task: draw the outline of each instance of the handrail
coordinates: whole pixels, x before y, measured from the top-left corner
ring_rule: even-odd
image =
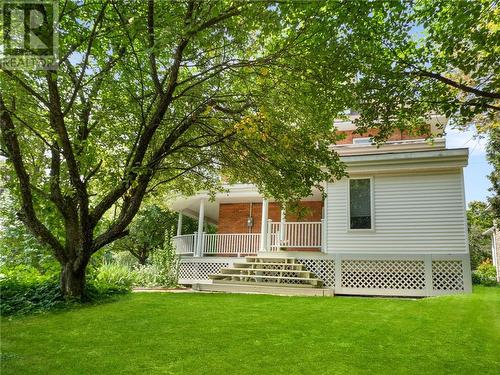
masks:
[[[321,248],[323,235],[322,230],[322,221],[318,222],[269,222],[268,233],[269,248],[275,251],[281,248]]]
[[[204,239],[203,254],[234,254],[239,255],[243,254],[247,255],[250,254],[255,254],[259,251],[260,241],[260,233],[229,233],[225,234],[205,234]]]
[[[183,235],[173,236],[172,240],[176,253],[181,255],[194,254],[195,248],[196,238],[196,234],[185,234],[187,235]]]

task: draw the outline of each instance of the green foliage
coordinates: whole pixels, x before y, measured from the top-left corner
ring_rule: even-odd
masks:
[[[477,270],[473,272],[473,283],[477,284],[481,284],[487,286],[497,286],[496,273],[496,268],[492,263],[491,259],[487,259],[481,263],[477,268]]]
[[[81,306],[75,301],[66,299],[62,294],[60,289],[58,275],[54,272],[42,274],[36,269],[30,266],[17,266],[9,267],[3,266],[1,270],[0,279],[0,315],[4,316],[28,314],[36,313],[58,309],[63,309]],[[107,271],[107,277],[101,276],[97,281],[91,277],[87,278],[87,292],[83,301],[86,303],[94,303],[106,300],[112,296],[118,294],[122,294],[130,290],[130,285],[128,285],[118,278],[109,276],[110,271]]]
[[[129,227],[129,234],[125,237],[115,242],[110,248],[114,251],[129,251],[138,261],[140,265],[145,265],[152,253],[156,250],[164,246],[164,241],[165,233],[174,231],[177,225],[178,219],[178,214],[174,212],[162,208],[155,204],[151,204],[140,210],[135,218]],[[189,217],[184,217],[182,227],[183,233],[193,233],[197,227],[197,223]]]
[[[496,127],[492,128],[488,133],[489,137],[487,148],[487,159],[489,163],[493,166],[493,170],[488,177],[490,181],[492,186],[489,190],[493,195],[488,198],[493,214],[500,222],[500,122],[498,122]]]
[[[263,194],[282,202],[294,202],[310,194],[313,187],[323,190],[323,182],[345,177],[345,166],[331,146],[341,138],[331,123],[351,109],[359,113],[358,132],[369,132],[380,143],[396,130],[429,137],[428,118],[430,113],[444,114],[458,126],[495,119],[499,109],[498,8],[494,0],[332,1],[275,2],[218,0],[193,2],[161,0],[153,2],[89,2],[60,0],[60,63],[56,71],[0,71],[1,150],[7,161],[2,171],[3,180],[24,222],[57,259],[81,273],[94,253],[123,236],[144,199],[155,194],[189,194],[204,189],[213,192],[222,188],[222,181],[254,183]],[[154,246],[161,246],[153,235]]]
[[[95,278],[95,286],[99,289],[113,289],[117,291],[130,291],[132,286],[134,283],[134,275],[127,267],[120,265],[110,263],[112,264],[104,264],[100,267],[98,272]]]
[[[165,234],[165,240],[162,248],[157,251],[153,254],[153,264],[159,271],[159,285],[166,287],[175,287],[177,286],[180,263],[180,259],[175,250],[172,244],[172,233],[167,231]]]
[[[17,204],[14,199],[7,189],[0,189],[0,264],[4,267],[8,268],[25,265],[32,267],[42,273],[53,273],[59,271],[59,264],[51,254],[50,248],[40,243],[28,230],[16,216],[15,208]]]
[[[493,225],[493,216],[491,211],[487,210],[487,204],[479,201],[474,201],[469,203],[469,206],[467,211],[468,229],[469,249],[471,261],[471,267],[474,271],[484,260],[491,257],[491,240],[490,236],[484,236],[483,233]]]
[[[0,315],[22,314],[64,307],[65,302],[58,286],[58,282],[56,274],[42,275],[34,268],[30,266],[17,266],[7,269],[4,265],[0,278]]]
[[[147,288],[150,287],[155,287],[162,286],[162,282],[163,278],[162,273],[156,265],[152,264],[145,265],[138,265],[131,271],[134,275],[134,286]]]

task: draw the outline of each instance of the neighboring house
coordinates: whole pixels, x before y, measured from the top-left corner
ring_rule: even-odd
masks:
[[[492,227],[483,233],[483,235],[487,235],[491,236],[491,240],[492,262],[496,269],[496,278],[499,283],[500,281],[500,231],[497,226],[496,220],[494,220]]]
[[[217,193],[213,202],[206,193],[178,199],[170,207],[181,213],[178,224],[182,224],[182,214],[200,219],[198,233],[177,233],[174,242],[177,252],[182,255],[180,270],[180,284],[200,284],[200,289],[227,290],[227,284],[250,285],[256,290],[270,286],[325,287],[337,294],[427,296],[471,291],[471,282],[463,178],[463,169],[468,163],[468,149],[446,149],[444,138],[436,138],[431,142],[397,133],[385,144],[378,148],[372,145],[369,138],[353,134],[355,127],[351,121],[336,122],[337,128],[348,135],[342,143],[334,146],[347,166],[349,177],[335,182],[325,182],[327,197],[324,201],[319,191],[315,191],[300,204],[308,209],[308,216],[298,218],[281,210],[277,203],[263,199],[253,185],[243,184],[228,186],[228,192]],[[217,234],[204,233],[206,222],[217,227]],[[442,118],[434,117],[431,122],[432,129]]]

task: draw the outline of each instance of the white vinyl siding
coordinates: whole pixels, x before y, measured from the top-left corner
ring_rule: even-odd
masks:
[[[371,253],[467,253],[466,222],[464,206],[462,174],[460,169],[450,171],[436,172],[428,172],[424,174],[411,174],[360,176],[355,177],[373,177],[373,187],[375,227],[373,231],[350,231],[348,227],[348,178],[328,184],[327,225],[327,252]]]

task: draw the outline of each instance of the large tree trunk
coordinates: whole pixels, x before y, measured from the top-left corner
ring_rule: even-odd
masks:
[[[61,290],[63,294],[66,298],[72,298],[81,299],[85,292],[85,276],[86,264],[80,265],[75,267],[75,262],[71,261],[62,265],[60,283]]]

